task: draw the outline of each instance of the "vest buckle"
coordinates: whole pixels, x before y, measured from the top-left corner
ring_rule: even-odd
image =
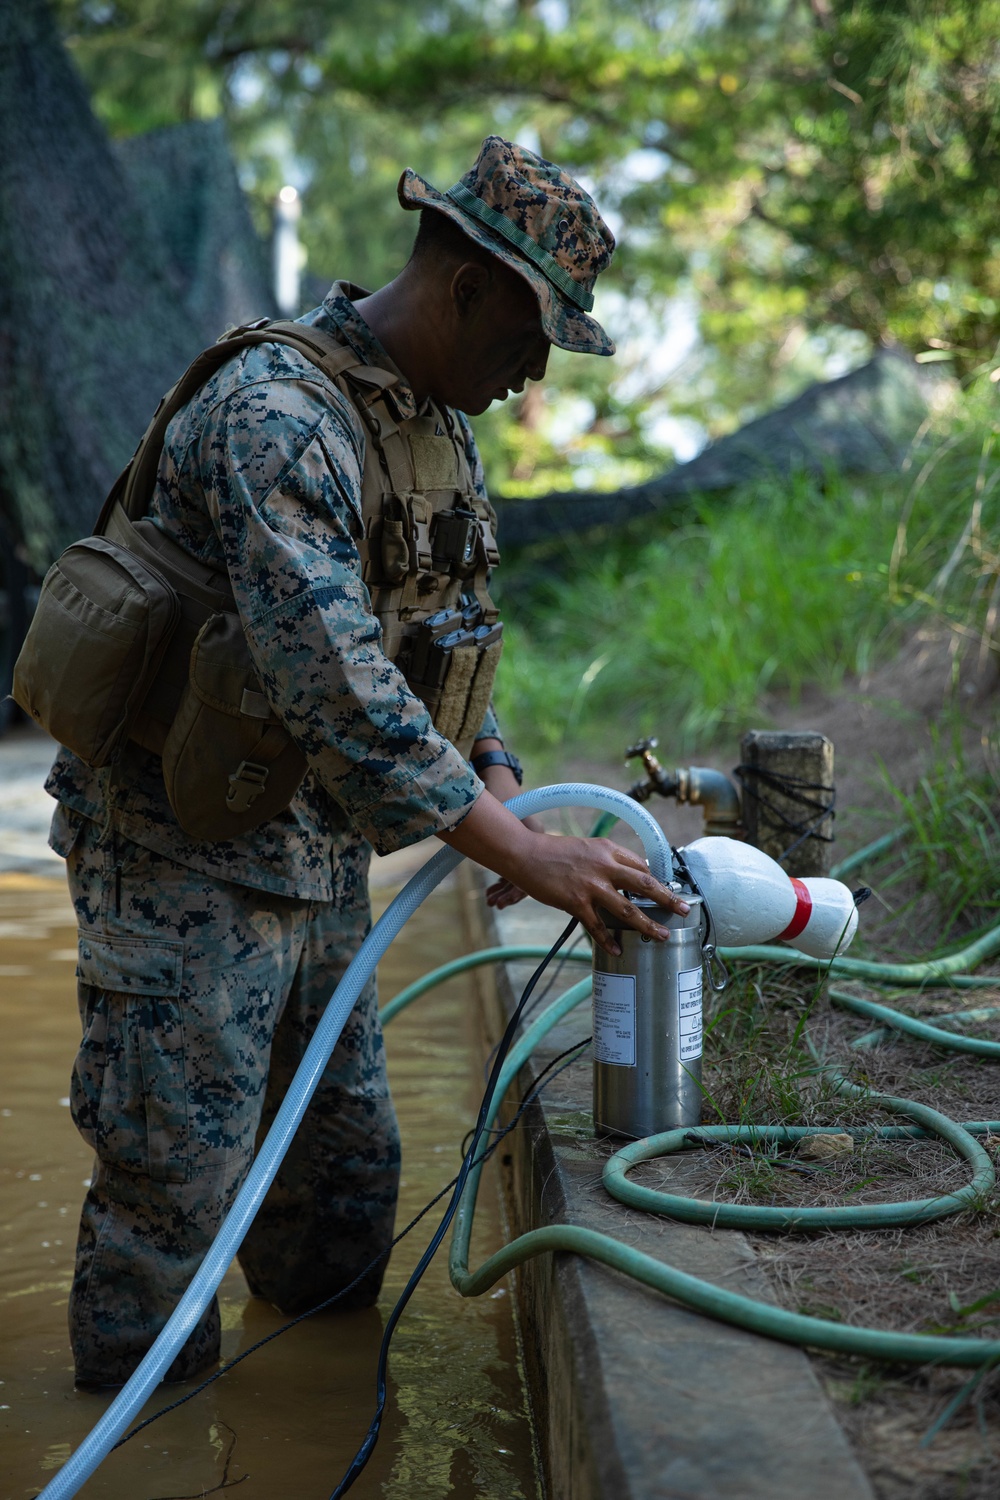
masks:
[[[244,759],[240,764],[236,771],[229,776],[230,790],[226,798],[227,809],[235,813],[242,813],[248,811],[258,796],[264,791],[268,776],[268,767]]]

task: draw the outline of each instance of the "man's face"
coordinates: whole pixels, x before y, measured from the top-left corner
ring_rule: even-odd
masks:
[[[510,391],[521,392],[527,379],[539,380],[544,376],[550,345],[542,327],[537,300],[528,282],[498,261],[477,286],[475,278],[462,280],[462,271],[456,275],[452,290],[455,319],[454,349],[447,369],[442,372],[436,397],[472,416],[484,412],[494,400],[505,400]]]

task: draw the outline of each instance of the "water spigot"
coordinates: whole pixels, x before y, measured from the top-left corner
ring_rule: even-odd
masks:
[[[656,792],[666,797],[677,795],[679,785],[677,773],[672,773],[665,771],[654,752],[658,745],[657,738],[651,737],[640,740],[626,750],[626,760],[641,759],[647,778],[636,782],[629,788],[628,795],[638,802],[645,802]]]
[[[740,792],[725,774],[710,768],[693,766],[669,771],[662,766],[654,752],[658,745],[656,737],[648,737],[636,742],[626,751],[626,759],[641,759],[647,778],[636,782],[629,788],[628,795],[638,802],[647,802],[654,793],[675,798],[678,802],[703,806],[706,834],[740,838],[745,837],[741,820]]]

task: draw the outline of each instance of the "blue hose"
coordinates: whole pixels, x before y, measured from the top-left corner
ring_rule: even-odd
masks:
[[[176,1355],[196,1327],[258,1212],[358,997],[386,950],[418,907],[463,857],[445,846],[409,882],[382,915],[351,962],[325,1010],[274,1121],[235,1200],[204,1259],[183,1296],[140,1365],[75,1452],[40,1493],[37,1500],[70,1500],[113,1448],[162,1379]],[[670,847],[662,830],[646,810],[624,794],[596,786],[574,783],[537,789],[512,798],[507,805],[519,818],[557,807],[582,806],[607,812],[628,823],[641,839],[652,873],[664,884],[673,877]]]

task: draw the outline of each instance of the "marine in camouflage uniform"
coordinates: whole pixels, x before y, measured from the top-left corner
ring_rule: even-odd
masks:
[[[65,857],[80,930],[79,1000],[84,1035],[70,1091],[74,1120],[98,1158],[83,1210],[69,1320],[79,1383],[117,1383],[129,1376],[190,1281],[252,1161],[327,1001],[370,926],[366,876],[370,846],[383,854],[457,827],[477,802],[484,786],[382,651],[358,555],[365,432],[354,403],[302,355],[287,346],[264,344],[246,350],[219,370],[169,426],[150,515],[195,558],[228,571],[251,653],[269,701],[308,759],[310,770],[288,811],[236,840],[206,844],[184,834],[169,808],[158,757],[133,744],[112,772],[93,770],[61,751],[46,786],[59,803],[50,842]],[[399,1168],[399,1147],[372,982],[356,1005],[289,1153],[239,1255],[251,1289],[289,1313],[304,1309],[346,1286],[386,1249],[391,1238]],[[613,347],[589,313],[593,280],[610,258],[613,240],[591,201],[565,172],[493,136],[470,173],[444,195],[409,171],[399,182],[402,206],[438,210],[533,286],[546,339],[569,348],[609,354]],[[338,334],[368,365],[396,369],[356,306],[363,289],[339,283],[302,322]],[[175,1361],[167,1378],[191,1376],[218,1358],[219,1320],[215,1303]],[[466,417],[454,413],[478,491],[485,497],[482,468]],[[401,420],[417,415],[418,402],[404,377],[387,394]],[[370,1268],[345,1305],[374,1300],[385,1258]],[[490,710],[479,741],[499,737]]]

